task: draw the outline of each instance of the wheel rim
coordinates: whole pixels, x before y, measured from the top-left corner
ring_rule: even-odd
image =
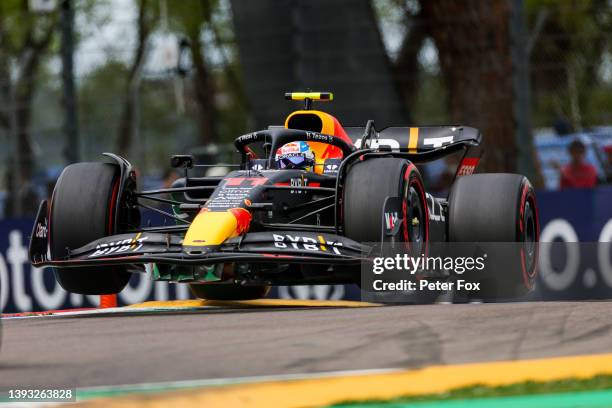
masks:
[[[527,271],[531,271],[536,258],[537,232],[536,220],[533,207],[528,199],[525,204],[522,221],[524,229],[523,232],[523,242]]]
[[[406,224],[408,242],[411,247],[409,247],[413,254],[420,254],[422,250],[424,240],[425,228],[424,209],[418,192],[414,185],[410,185],[407,199],[409,204],[407,214],[406,213],[407,220]]]

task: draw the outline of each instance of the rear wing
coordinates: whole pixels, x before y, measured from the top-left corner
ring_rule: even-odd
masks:
[[[416,163],[423,163],[439,159],[460,151],[464,152],[457,168],[456,176],[468,175],[473,173],[483,153],[481,146],[482,136],[478,129],[466,126],[438,126],[416,127],[388,127],[381,130],[375,129],[373,122],[369,120],[365,127],[346,127],[345,130],[358,149],[376,149],[407,158]]]
[[[481,146],[482,140],[482,135],[478,129],[466,126],[387,127],[381,130],[376,129],[372,120],[368,120],[366,126],[348,127],[342,127],[358,150],[369,150],[368,155],[380,154],[406,158],[417,164],[433,161],[458,152],[464,152],[456,171],[456,176],[468,175],[473,173],[483,153]],[[267,131],[283,130],[283,126],[269,126]],[[253,134],[243,136],[252,139]]]
[[[354,142],[357,148],[367,147],[376,148],[380,146],[387,146],[394,151],[399,151],[411,153],[427,153],[440,148],[444,149],[452,145],[470,145],[475,146],[480,145],[482,138],[480,131],[475,128],[464,126],[439,126],[417,127],[390,127],[380,130],[372,129],[370,138],[364,137],[368,129],[365,127],[354,127],[344,128]],[[372,141],[369,145],[361,146],[368,140]]]

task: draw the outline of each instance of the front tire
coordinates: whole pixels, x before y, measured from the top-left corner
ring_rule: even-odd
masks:
[[[343,194],[343,224],[345,236],[357,242],[368,243],[384,243],[381,255],[390,256],[405,252],[417,257],[428,252],[429,238],[429,217],[424,186],[420,173],[414,164],[406,160],[388,157],[369,159],[355,163],[348,171]],[[383,237],[385,201],[388,197],[399,197],[401,201],[401,210],[396,214],[402,221],[397,234],[392,237]],[[419,293],[403,299],[410,303],[430,303],[434,298],[428,294],[424,296]],[[365,291],[370,291],[369,282],[362,282],[360,274],[355,277],[355,283]],[[405,278],[414,279],[413,275]]]
[[[346,237],[359,242],[380,242],[382,238],[383,224],[383,210],[386,197],[400,197],[402,201],[402,212],[401,216],[403,223],[399,236],[400,240],[407,244],[412,253],[421,253],[425,251],[429,237],[428,227],[429,221],[424,186],[420,174],[414,164],[402,159],[390,158],[378,158],[361,161],[355,164],[349,169],[344,187],[343,204],[343,224]],[[416,222],[411,222],[416,217]]]
[[[52,196],[50,214],[50,241],[51,253],[54,259],[60,259],[68,255],[68,250],[76,249],[95,240],[114,233],[115,202],[120,188],[119,168],[115,165],[104,163],[77,163],[66,167],[59,177]],[[124,266],[104,267],[53,268],[57,282],[68,292],[91,295],[114,294],[120,292],[128,283],[130,275]]]

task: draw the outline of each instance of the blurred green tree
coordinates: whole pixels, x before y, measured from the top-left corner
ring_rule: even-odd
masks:
[[[556,121],[567,121],[566,131],[579,130],[593,125],[609,123],[611,116],[609,108],[612,103],[612,6],[608,0],[580,0],[559,2],[555,0],[525,0],[525,5],[528,24],[532,31],[530,46],[534,100],[533,106],[534,124],[538,126],[551,126]]]
[[[393,59],[396,80],[417,122],[423,124],[430,124],[441,119],[455,123],[478,127],[486,136],[484,168],[489,171],[516,171],[518,151],[513,113],[513,96],[510,24],[511,9],[509,0],[482,1],[477,0],[375,0],[379,13],[384,20],[395,19],[396,25],[403,26],[402,36]]]
[[[159,19],[159,10],[158,6],[159,2],[155,0],[137,0],[138,15],[136,24],[137,36],[136,44],[133,57],[128,70],[126,88],[124,97],[122,114],[119,122],[116,143],[117,152],[123,155],[127,155],[133,142],[140,143],[140,140],[133,141],[139,131],[140,121],[138,120],[140,112],[139,99],[140,86],[143,68],[146,61],[147,49],[150,36],[154,29]]]
[[[479,128],[485,136],[484,147],[487,153],[484,159],[484,169],[491,172],[516,172],[519,147],[515,135],[515,120],[513,114],[514,93],[512,84],[513,72],[510,29],[511,6],[508,0],[483,1],[477,0],[432,0],[421,2],[421,13],[428,33],[433,39],[438,50],[441,72],[449,94],[448,100],[450,116],[454,123],[470,125]]]
[[[191,61],[193,68],[193,96],[197,105],[198,143],[204,145],[215,142],[227,142],[245,130],[248,114],[248,108],[241,75],[239,71],[238,57],[233,32],[230,9],[227,2],[216,0],[168,0],[168,11],[172,28],[185,36],[191,53]]]
[[[0,125],[13,141],[12,162],[8,167],[8,184],[11,199],[6,211],[8,215],[20,215],[32,212],[32,204],[32,193],[31,180],[35,164],[30,131],[32,116],[32,102],[39,83],[37,80],[43,59],[53,44],[55,30],[58,22],[58,11],[42,14],[36,14],[28,10],[28,0],[3,0],[0,4]]]

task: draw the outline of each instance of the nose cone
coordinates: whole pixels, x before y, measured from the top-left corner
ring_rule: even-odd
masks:
[[[214,246],[222,244],[227,239],[241,235],[248,231],[252,217],[249,211],[243,208],[236,208],[220,211],[213,211],[205,208],[200,211],[191,224],[187,232],[182,245],[186,247],[203,246]]]

